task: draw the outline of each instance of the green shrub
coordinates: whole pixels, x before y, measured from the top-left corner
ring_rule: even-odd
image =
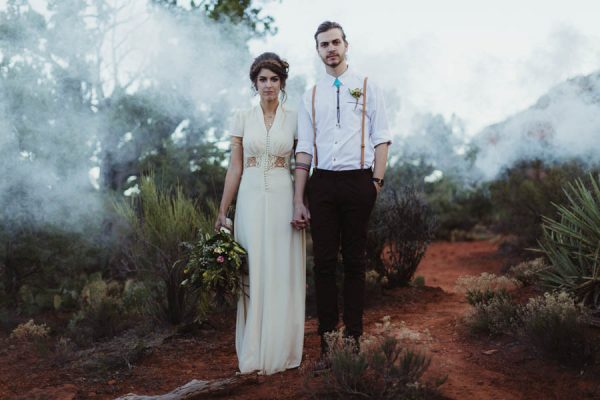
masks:
[[[564,191],[566,202],[562,205],[555,205],[559,215],[557,219],[544,216],[543,231],[543,237],[539,244],[541,249],[548,258],[551,266],[541,273],[542,283],[552,289],[566,290],[574,295],[576,299],[600,311],[600,179],[595,179],[590,175],[590,184],[588,188],[580,178],[569,184]]]
[[[459,292],[463,292],[467,293],[471,292],[471,296],[485,296],[485,292],[497,292],[501,290],[510,291],[520,286],[519,282],[505,276],[498,276],[492,273],[484,272],[477,276],[472,275],[462,276],[457,279],[455,289]]]
[[[521,312],[521,318],[523,322],[523,332],[525,336],[536,350],[549,357],[565,363],[582,364],[592,359],[595,351],[592,341],[587,331],[586,324],[587,318],[580,307],[575,304],[574,298],[566,292],[546,293],[542,296],[530,299]]]
[[[330,370],[322,376],[325,382],[324,393],[319,393],[320,396],[327,395],[342,399],[361,398],[384,399],[416,399],[425,398],[435,392],[436,388],[444,382],[445,378],[433,383],[424,383],[420,380],[431,364],[431,358],[422,350],[417,350],[415,346],[408,344],[403,331],[399,334],[394,332],[395,326],[388,321],[383,324],[384,328],[378,333],[374,335],[367,335],[361,339],[360,347],[353,339],[343,337],[342,332],[335,332],[327,336],[330,351],[327,356],[331,366]],[[411,332],[411,338],[418,336],[415,332]]]
[[[490,185],[491,198],[496,222],[496,228],[503,233],[516,234],[519,240],[516,246],[520,249],[535,246],[542,235],[542,215],[552,218],[557,214],[553,203],[561,204],[567,199],[562,189],[565,184],[575,178],[583,178],[590,169],[578,161],[573,161],[558,163],[546,163],[540,160],[528,160],[518,162],[513,166],[506,169],[500,177]]]
[[[465,232],[465,235],[478,225],[488,226],[492,224],[493,209],[490,196],[488,184],[468,185],[450,177],[445,177],[438,181],[426,184],[424,189],[427,202],[436,218],[437,222],[435,238],[449,240],[453,236],[453,232]],[[474,239],[479,235],[473,235]]]
[[[368,256],[378,272],[387,279],[389,287],[405,286],[409,284],[426,249],[433,238],[435,227],[435,221],[429,208],[415,190],[410,188],[405,188],[400,191],[389,189],[383,191],[379,198],[371,219],[367,247]]]
[[[0,306],[16,310],[21,314],[30,315],[54,308],[54,295],[63,296],[66,292],[79,291],[81,287],[78,277],[82,274],[90,273],[105,268],[112,250],[110,241],[103,238],[101,223],[90,216],[90,221],[83,221],[80,226],[69,228],[78,230],[76,232],[68,231],[64,227],[25,220],[9,225],[0,224]],[[69,298],[65,298],[67,308],[73,305]]]
[[[411,283],[412,286],[417,287],[424,287],[425,285],[425,277],[420,275],[415,277]]]
[[[212,219],[198,210],[193,201],[184,195],[181,187],[169,188],[163,190],[157,187],[153,175],[141,179],[139,195],[132,198],[130,202],[116,202],[115,206],[119,215],[123,217],[130,229],[129,240],[124,247],[128,260],[146,281],[162,282],[156,286],[164,291],[154,297],[158,303],[156,308],[159,312],[159,317],[173,324],[188,323],[194,321],[198,316],[198,306],[201,296],[198,291],[180,284],[185,279],[184,272],[188,251],[181,243],[186,242],[195,242],[198,232],[208,232],[212,230]]]
[[[541,273],[548,268],[545,260],[542,256],[533,260],[524,261],[516,265],[511,267],[508,272],[510,276],[511,276],[518,281],[524,286],[528,286],[533,284],[539,281]]]
[[[488,303],[497,296],[509,296],[509,293],[504,289],[500,289],[497,291],[492,290],[488,288],[484,290],[472,289],[467,290],[466,295],[467,302],[472,306],[476,306],[478,304],[482,303],[486,304]]]
[[[519,326],[519,306],[512,299],[509,293],[503,289],[497,292],[491,291],[482,292],[477,290],[475,295],[470,296],[469,302],[474,308],[470,314],[466,318],[467,325],[473,334],[487,334],[493,336],[504,334],[510,334],[515,332],[515,328]]]

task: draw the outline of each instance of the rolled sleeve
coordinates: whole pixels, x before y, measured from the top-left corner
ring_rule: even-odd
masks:
[[[370,134],[371,142],[374,147],[384,143],[391,144],[392,142],[392,137],[388,122],[384,97],[382,91],[376,86],[374,86],[375,102],[375,107],[370,120]]]
[[[306,153],[313,157],[314,136],[311,116],[308,111],[305,98],[304,97],[298,109],[298,124],[297,129],[298,141],[295,153]]]

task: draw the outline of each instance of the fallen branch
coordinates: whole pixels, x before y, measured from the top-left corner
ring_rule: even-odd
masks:
[[[230,390],[243,384],[251,382],[256,383],[257,381],[256,375],[241,375],[235,377],[208,381],[195,379],[176,389],[166,394],[149,396],[130,393],[114,400],[178,400],[191,399],[199,395],[208,395],[215,394],[222,391]]]

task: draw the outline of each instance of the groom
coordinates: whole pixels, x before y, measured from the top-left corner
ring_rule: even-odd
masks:
[[[326,21],[319,26],[314,36],[318,54],[325,66],[326,73],[304,97],[298,112],[298,140],[296,151],[294,210],[293,224],[298,230],[307,227],[310,220],[313,243],[315,284],[322,357],[328,351],[324,334],[335,330],[338,323],[338,297],[336,283],[336,269],[340,245],[344,270],[343,295],[343,319],[346,336],[358,341],[363,332],[363,315],[365,284],[366,246],[368,220],[378,193],[381,189],[387,160],[388,146],[391,140],[382,93],[371,81],[348,66],[346,58],[348,44],[343,28],[336,22]],[[311,162],[313,167],[312,175],[308,178]],[[305,185],[308,203],[305,203]]]

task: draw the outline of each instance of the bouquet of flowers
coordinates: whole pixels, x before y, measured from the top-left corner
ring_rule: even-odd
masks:
[[[244,287],[242,276],[245,272],[247,251],[234,240],[229,229],[223,228],[213,236],[207,234],[200,234],[199,240],[194,244],[190,246],[191,250],[189,260],[184,270],[186,278],[181,285],[189,285],[205,291],[212,292],[218,296],[236,300],[237,296],[243,293]]]

